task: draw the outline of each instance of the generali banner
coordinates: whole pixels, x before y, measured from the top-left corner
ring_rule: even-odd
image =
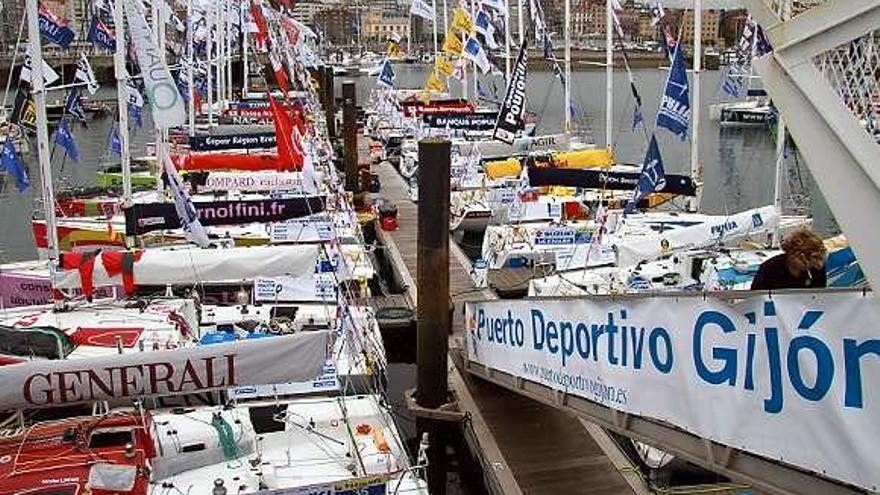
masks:
[[[598,297],[559,300],[547,299],[467,303],[466,324],[470,361],[588,399],[609,408],[662,421],[705,438],[873,491],[880,483],[876,452],[880,429],[880,308],[872,292],[821,290],[767,294],[745,293],[735,300],[702,294],[677,294],[664,296]]]
[[[197,393],[247,385],[310,381],[322,374],[331,343],[331,333],[327,330],[284,336],[172,350],[134,352],[97,358],[54,361],[47,360],[0,367],[0,410],[52,407],[97,401]]]

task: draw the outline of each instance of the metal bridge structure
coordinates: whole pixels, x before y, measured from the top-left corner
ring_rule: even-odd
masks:
[[[792,16],[790,0],[743,0],[753,18],[762,26],[773,48],[772,52],[753,61],[756,69],[841,228],[851,243],[869,280],[880,281],[880,224],[876,216],[880,210],[880,42],[880,0],[826,0]],[[759,492],[786,495],[818,495],[876,493],[877,487],[871,490],[842,484],[814,472],[810,472],[739,449],[714,442],[657,420],[623,412],[525,378],[487,367],[467,359],[465,365],[470,374],[633,439],[648,443],[695,464],[750,485]]]

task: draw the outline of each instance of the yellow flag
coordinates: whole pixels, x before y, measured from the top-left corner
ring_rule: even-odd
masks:
[[[450,60],[444,56],[438,56],[435,61],[435,69],[440,73],[448,77],[453,75],[455,70],[454,64]]]
[[[461,56],[463,51],[463,46],[462,42],[454,32],[450,30],[445,37],[444,43],[442,48],[445,53],[457,56]]]
[[[444,92],[446,88],[445,78],[439,76],[436,70],[432,70],[429,75],[426,82],[425,88],[427,91],[440,92]]]
[[[389,58],[396,59],[402,59],[405,55],[405,51],[402,46],[398,43],[391,41],[388,45],[388,49],[387,53]]]
[[[456,7],[453,13],[452,28],[460,30],[468,34],[473,34],[475,29],[474,26],[473,21],[469,13],[464,9],[460,7]]]

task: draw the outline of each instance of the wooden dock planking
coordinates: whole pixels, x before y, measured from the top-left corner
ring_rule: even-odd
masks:
[[[632,494],[641,492],[632,479],[626,479],[605,452],[609,442],[597,442],[597,434],[589,430],[575,417],[472,377],[466,373],[457,374],[453,384],[465,384],[469,404],[477,407],[472,413],[478,413],[483,438],[478,440],[481,447],[492,459],[483,466],[491,466],[497,486],[509,486],[503,492],[542,495],[557,495],[561,493],[588,493],[604,495]],[[417,205],[410,201],[407,187],[404,181],[390,164],[385,163],[372,167],[382,183],[382,195],[398,207],[398,230],[378,233],[388,244],[393,243],[394,257],[400,257],[406,272],[402,276],[412,288],[411,292],[415,304],[418,296],[410,274],[416,273]],[[495,294],[487,289],[475,290],[468,272],[469,264],[458,246],[450,240],[450,290],[455,307],[452,322],[451,354],[460,356],[452,362],[460,363],[464,326],[463,309],[465,301],[495,298]]]

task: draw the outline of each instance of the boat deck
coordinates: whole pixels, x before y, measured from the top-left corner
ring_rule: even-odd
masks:
[[[460,366],[452,370],[450,387],[459,399],[460,407],[472,415],[477,445],[470,445],[481,459],[490,488],[508,494],[524,493],[531,494],[587,493],[615,495],[620,494],[647,493],[634,474],[625,475],[626,463],[604,431],[584,425],[575,417],[469,376]],[[398,207],[398,229],[394,231],[376,230],[390,252],[391,259],[415,301],[416,284],[411,274],[416,274],[417,259],[416,248],[418,216],[417,207],[409,198],[406,184],[390,164],[385,163],[372,167],[382,183],[382,195]],[[493,298],[497,296],[489,289],[475,289],[469,276],[470,263],[455,243],[450,241],[450,293],[454,306],[450,352],[453,362],[460,361],[464,324],[463,309],[465,301]],[[362,138],[361,149],[367,145]]]

